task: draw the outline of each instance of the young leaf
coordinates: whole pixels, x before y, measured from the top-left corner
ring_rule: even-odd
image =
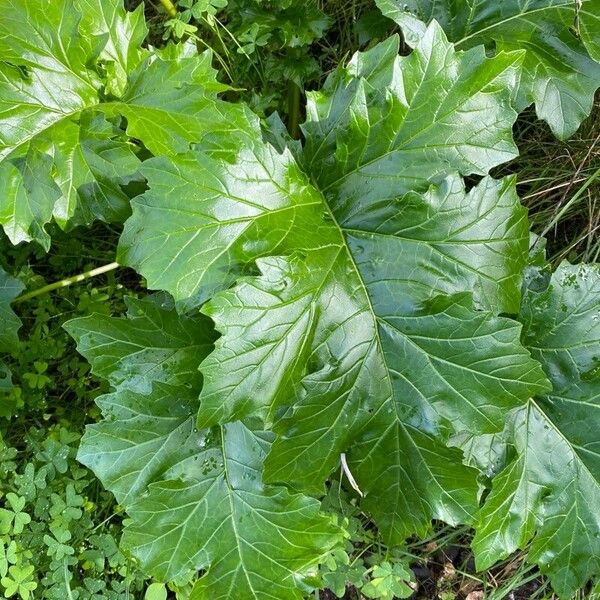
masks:
[[[426,31],[426,23],[435,20],[444,28],[450,40],[460,48],[469,48],[481,43],[491,50],[502,51],[526,48],[518,105],[520,109],[535,101],[537,115],[549,124],[554,134],[563,139],[574,133],[591,110],[595,92],[600,85],[600,50],[599,41],[600,3],[596,0],[537,0],[530,2],[511,0],[500,2],[484,2],[469,0],[462,2],[422,0],[375,0],[382,12],[401,26],[407,42],[413,47]]]
[[[549,575],[554,588],[561,597],[568,597],[600,569],[600,522],[596,508],[600,503],[600,461],[598,457],[597,426],[600,415],[600,385],[598,349],[600,345],[600,269],[596,266],[573,266],[564,263],[554,274],[546,290],[526,292],[521,317],[524,323],[523,338],[536,358],[540,360],[554,387],[552,392],[531,400],[527,406],[517,412],[512,427],[512,441],[518,452],[517,457],[495,478],[492,490],[477,519],[474,546],[479,568],[485,568],[532,540],[529,559],[538,563],[542,571]]]

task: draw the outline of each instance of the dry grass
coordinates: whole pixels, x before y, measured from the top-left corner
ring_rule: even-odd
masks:
[[[561,141],[554,138],[545,124],[535,118],[534,110],[529,110],[521,116],[515,128],[515,136],[521,152],[520,158],[495,171],[496,176],[511,172],[518,172],[520,193],[524,204],[529,208],[532,230],[548,239],[548,257],[556,264],[562,260],[596,262],[600,259],[600,102],[598,100],[591,115],[582,125],[577,133],[569,140]]]

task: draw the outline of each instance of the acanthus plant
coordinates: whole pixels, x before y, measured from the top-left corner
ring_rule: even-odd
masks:
[[[146,31],[140,10],[128,14],[116,0],[4,0],[0,28],[0,183],[0,221],[13,243],[34,240],[49,247],[48,221],[67,228],[97,219],[125,222],[116,260],[137,270],[157,294],[130,300],[127,317],[86,316],[65,325],[97,376],[108,380],[114,391],[97,399],[105,420],[89,426],[78,459],[92,469],[130,515],[122,545],[159,581],[179,580],[201,570],[191,598],[299,598],[318,583],[315,566],[344,541],[343,519],[321,511],[319,499],[343,452],[362,495],[361,508],[374,519],[388,545],[398,545],[411,535],[425,536],[433,519],[475,527],[474,551],[480,569],[530,544],[529,555],[564,598],[600,572],[600,470],[598,447],[600,388],[600,270],[597,265],[561,265],[553,274],[539,257],[530,262],[528,219],[516,193],[515,177],[493,180],[488,171],[518,154],[510,131],[520,109],[529,102],[530,51],[497,46],[491,58],[482,44],[458,51],[436,21],[419,27],[411,55],[400,57],[397,35],[354,57],[331,75],[321,91],[308,94],[303,143],[290,139],[275,116],[264,124],[243,105],[224,102],[210,56],[185,43],[158,50],[141,48]],[[597,1],[589,0],[576,15],[591,65],[597,57]],[[21,291],[17,281],[2,275],[2,346],[15,339],[18,323],[8,304]],[[125,185],[143,179],[148,190],[129,201]],[[464,176],[480,179],[468,190]]]

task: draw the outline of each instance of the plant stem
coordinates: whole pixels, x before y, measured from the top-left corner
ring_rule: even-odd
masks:
[[[289,116],[288,125],[288,131],[293,139],[299,139],[300,108],[301,90],[295,82],[289,81],[288,102],[288,112]]]
[[[171,0],[160,0],[161,3],[170,17],[174,19],[177,15],[177,11],[176,7]]]
[[[120,265],[116,262],[108,264],[50,284],[38,289],[24,294],[18,297],[14,301],[14,303],[20,303],[60,288],[67,287],[71,285],[102,274],[117,269]]]

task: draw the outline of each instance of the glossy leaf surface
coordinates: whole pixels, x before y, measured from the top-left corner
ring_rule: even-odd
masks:
[[[54,157],[55,181],[62,192],[62,197],[54,204],[53,213],[55,221],[65,228],[83,224],[88,225],[97,219],[109,222],[120,222],[126,219],[130,213],[129,198],[122,189],[120,183],[126,184],[130,176],[138,170],[140,162],[123,133],[101,115],[82,115],[79,125],[71,121],[60,124],[47,133],[48,146]]]
[[[216,321],[221,337],[214,352],[201,367],[206,381],[200,400],[199,428],[259,417],[278,434],[265,461],[265,480],[286,483],[318,495],[345,450],[367,496],[366,502],[388,539],[396,543],[415,531],[424,532],[433,516],[455,523],[469,521],[477,505],[476,471],[461,465],[461,452],[445,446],[451,432],[468,428],[483,432],[501,430],[506,410],[523,404],[531,394],[548,389],[542,370],[519,343],[519,324],[494,314],[518,310],[519,284],[527,253],[528,228],[511,180],[485,179],[467,194],[457,173],[483,173],[514,154],[510,131],[515,115],[509,104],[521,54],[501,54],[490,60],[479,49],[457,54],[434,24],[411,56],[399,58],[397,38],[359,55],[331,78],[324,91],[312,99],[303,155],[297,160],[287,148],[280,152],[264,141],[253,118],[240,128],[238,148],[215,148],[209,144],[195,153],[151,160],[143,168],[150,190],[135,201],[121,241],[121,260],[143,272],[151,287],[161,287],[173,294],[181,310],[194,308],[256,263],[261,275],[241,278],[233,289],[216,295],[202,310]],[[427,124],[419,116],[434,91],[445,111]],[[467,123],[476,123],[488,152],[482,152]]]
[[[313,573],[320,559],[343,538],[331,518],[320,514],[318,501],[261,482],[262,459],[269,445],[270,434],[253,433],[241,424],[228,425],[221,430],[198,431],[195,425],[200,381],[187,371],[193,356],[200,361],[210,350],[214,334],[205,317],[183,318],[151,301],[130,301],[130,320],[89,317],[72,321],[66,326],[78,341],[78,348],[92,363],[95,373],[116,385],[116,391],[97,399],[105,420],[88,427],[79,452],[79,460],[93,469],[106,486],[127,509],[132,520],[125,531],[124,544],[157,579],[165,581],[186,575],[190,570],[209,569],[194,587],[194,598],[226,598],[233,587],[240,599],[272,598],[299,599],[303,597],[296,585]],[[124,370],[131,374],[135,387],[122,378]]]
[[[547,122],[557,137],[565,138],[573,134],[591,110],[595,92],[600,85],[599,42],[600,2],[596,0],[573,2],[569,0],[537,0],[533,1],[513,0],[498,2],[483,0],[469,0],[462,2],[422,0],[376,0],[383,13],[401,26],[409,45],[414,46],[427,29],[425,23],[435,20],[441,24],[450,39],[461,49],[481,44],[497,51],[526,48],[521,87],[518,103],[520,109],[533,102],[539,117]]]
[[[229,598],[231,588],[241,600],[274,598],[300,600],[305,596],[295,587],[306,577],[314,573],[314,567],[330,548],[341,540],[341,535],[329,518],[319,514],[319,502],[281,487],[264,485],[261,480],[261,463],[269,444],[263,436],[252,432],[240,423],[226,425],[214,434],[214,442],[201,438],[196,442],[207,447],[195,456],[175,466],[167,474],[172,480],[151,484],[148,495],[128,509],[134,523],[126,531],[124,544],[146,563],[159,578],[172,578],[191,568],[197,569],[208,568],[207,573],[196,583],[192,597],[201,600]]]
[[[149,394],[155,381],[171,385],[185,385],[197,390],[201,384],[201,378],[196,365],[211,351],[214,335],[210,321],[202,316],[191,318],[182,318],[171,308],[161,306],[159,298],[139,300],[127,298],[128,318],[108,318],[103,315],[91,315],[70,321],[64,326],[77,343],[78,351],[85,356],[90,363],[94,374],[105,379],[118,390],[127,389],[145,394]]]
[[[140,143],[153,152],[180,152],[212,129],[220,129],[225,119],[216,105],[216,93],[226,88],[216,82],[216,73],[210,65],[211,54],[198,55],[193,46],[182,44],[151,52],[140,47],[147,32],[141,8],[132,13],[125,11],[121,0],[71,0],[26,2],[22,0],[1,0],[0,8],[5,16],[0,24],[0,182],[6,191],[0,202],[0,223],[13,243],[36,241],[48,250],[50,238],[44,227],[53,219],[63,228],[88,223],[94,220],[122,221],[129,215],[129,199],[121,187],[137,170],[139,162],[136,156]],[[119,128],[122,117],[127,118],[130,141]]]
[[[553,275],[546,289],[539,291],[529,290],[524,299],[521,317],[524,323],[523,338],[535,357],[540,360],[554,387],[551,393],[532,399],[528,406],[517,412],[512,425],[512,439],[519,455],[495,479],[492,491],[477,519],[477,534],[474,544],[480,569],[486,567],[532,540],[529,555],[552,580],[553,586],[562,597],[568,597],[600,569],[600,525],[597,508],[600,502],[600,465],[597,429],[600,416],[600,375],[599,371],[600,325],[600,271],[597,266],[573,266],[564,263]]]
[[[242,92],[219,82],[212,54],[198,52],[199,37],[158,49],[147,43],[143,7],[127,12],[122,0],[0,0],[0,223],[12,243],[35,241],[48,250],[52,221],[65,230],[96,221],[127,222],[120,243],[118,262],[136,269],[159,295],[127,299],[128,315],[118,318],[93,313],[65,325],[96,376],[105,380],[111,391],[97,398],[102,420],[88,426],[77,455],[114,495],[127,514],[122,548],[165,590],[193,580],[190,599],[301,600],[318,585],[317,566],[342,547],[344,519],[321,512],[320,500],[340,466],[360,512],[372,518],[389,547],[428,533],[432,519],[474,526],[478,565],[485,568],[523,547],[565,599],[600,573],[600,447],[597,439],[600,378],[599,268],[564,264],[551,278],[539,251],[533,268],[528,262],[528,219],[516,193],[516,177],[493,180],[489,171],[518,155],[511,133],[518,112],[531,103],[559,137],[571,135],[588,113],[600,78],[600,6],[598,0],[531,0],[444,2],[379,0],[378,4],[401,26],[412,52],[395,35],[333,70],[321,90],[308,92],[302,140],[293,140],[275,114],[264,124],[246,106],[223,101]],[[0,351],[15,353],[20,322],[11,307],[21,285],[0,270]],[[290,48],[322,35],[328,24],[322,14],[305,29],[281,30]],[[35,362],[31,380],[43,393],[46,363]],[[294,21],[306,13],[299,2],[286,1],[283,7]],[[0,391],[11,388],[10,370],[0,362]]]
[[[338,67],[320,92],[308,94],[307,121],[303,127],[306,138],[305,154],[310,172],[324,192],[341,224],[351,226],[352,220],[361,220],[380,203],[413,190],[427,190],[428,183],[453,173],[485,175],[491,168],[517,155],[510,128],[517,116],[511,106],[511,97],[519,78],[522,52],[500,53],[488,60],[482,48],[474,48],[466,52],[457,52],[435,22],[427,31],[413,52],[407,57],[398,57],[399,41],[396,35],[365,53],[357,53],[347,66]]]
[[[368,236],[401,234],[403,220],[414,236],[414,248],[419,248],[419,234],[427,241],[428,213],[436,204],[455,214],[443,213],[448,223],[469,201],[455,177],[430,193],[427,206],[403,209],[413,213],[390,220],[387,231],[380,225],[404,203],[399,199],[413,189],[425,192],[431,184],[457,172],[482,174],[516,154],[510,130],[517,114],[510,107],[510,86],[516,85],[520,53],[502,54],[490,61],[479,49],[456,54],[438,26],[432,26],[420,45],[410,57],[399,57],[396,37],[357,57],[333,76],[321,94],[312,98],[306,125],[306,175],[288,151],[280,154],[258,137],[258,122],[246,115],[239,115],[234,127],[238,144],[226,152],[222,147],[172,160],[158,158],[147,162],[142,169],[151,189],[133,202],[134,216],[128,221],[121,242],[120,258],[146,276],[150,287],[168,290],[182,307],[196,305],[233,281],[244,265],[258,257],[313,245],[305,233],[318,226],[325,247],[336,233],[330,222],[321,223],[323,193],[337,222],[350,232],[357,222],[356,245]],[[500,185],[501,205],[516,212],[507,220],[507,253],[493,250],[497,234],[487,226],[492,238],[487,248],[482,242],[483,260],[501,263],[488,284],[482,281],[476,284],[476,301],[483,306],[517,312],[518,266],[523,260],[525,223],[508,180],[501,184],[488,182],[472,194],[479,211],[485,211],[484,192]],[[429,123],[422,118],[435,89],[437,103],[447,102],[447,112]],[[424,287],[452,293],[456,289],[434,273]],[[500,299],[486,299],[486,286],[505,286]],[[445,257],[426,247],[417,251],[422,259],[430,252],[439,266]],[[308,175],[318,181],[318,190],[308,184]],[[479,225],[468,224],[466,215],[461,218],[468,231]],[[473,281],[487,276],[474,270]],[[347,155],[349,147],[356,148],[356,156]],[[171,195],[170,203],[164,202],[168,191]],[[476,126],[481,138],[471,130]],[[289,228],[292,219],[298,226]]]
[[[560,81],[559,99],[578,88],[578,108],[556,112],[556,97],[536,97],[537,84],[565,74],[573,65],[531,65],[539,44],[560,40],[574,11],[566,6],[541,6],[539,23],[518,14],[506,19],[521,27],[514,41],[507,32],[487,38],[482,32],[496,29],[497,10],[513,10],[513,2],[488,10],[483,22],[476,3],[456,48],[446,37],[444,19],[420,29],[413,53],[401,57],[396,35],[336,69],[320,91],[309,93],[303,143],[288,139],[274,117],[266,127],[245,106],[226,103],[216,96],[228,88],[217,81],[210,54],[198,55],[191,43],[154,50],[138,49],[145,30],[140,13],[127,14],[117,4],[80,0],[82,8],[70,31],[96,42],[84,63],[98,99],[43,129],[9,151],[0,169],[8,194],[0,216],[12,240],[45,239],[44,225],[53,217],[61,226],[125,218],[130,204],[122,186],[140,173],[148,189],[133,201],[120,243],[118,262],[137,269],[151,288],[171,293],[129,302],[128,317],[87,316],[66,324],[95,375],[108,380],[113,390],[97,400],[104,420],[88,427],[79,455],[123,505],[129,518],[123,545],[160,582],[197,575],[192,600],[222,598],[299,600],[315,583],[315,567],[344,538],[334,519],[320,513],[318,498],[343,457],[365,510],[391,546],[427,532],[433,519],[475,525],[478,563],[485,567],[531,541],[531,555],[564,596],[598,573],[595,513],[583,503],[597,500],[596,445],[589,409],[598,403],[597,269],[563,266],[548,286],[529,287],[520,301],[529,244],[528,220],[516,193],[515,178],[492,179],[489,170],[517,156],[511,132],[519,109],[533,99],[561,136],[581,117],[593,88],[586,75]],[[596,65],[594,1],[586,0],[577,16],[586,65]],[[27,65],[7,59],[0,66],[9,90],[28,84],[39,57]],[[480,509],[483,487],[492,479],[493,488]],[[34,187],[32,172],[53,174]],[[452,42],[461,22],[458,14],[448,31]]]

